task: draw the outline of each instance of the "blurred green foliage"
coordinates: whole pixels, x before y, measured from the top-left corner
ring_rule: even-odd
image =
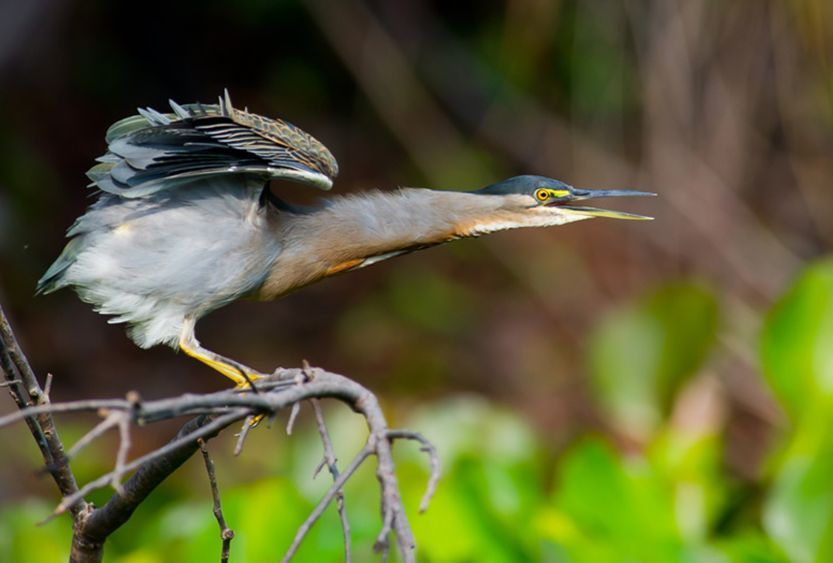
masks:
[[[833,261],[827,260],[810,266],[769,315],[762,339],[762,356],[765,375],[770,386],[789,417],[792,430],[785,440],[783,450],[773,461],[773,477],[770,496],[764,511],[764,527],[794,561],[827,561],[833,559],[833,488],[830,477],[833,473],[833,435],[829,432],[833,421],[833,293]]]
[[[718,318],[718,308],[714,295],[704,287],[680,284],[668,286],[611,314],[596,332],[590,343],[590,372],[599,400],[616,421],[639,436],[652,432],[668,409],[680,384],[700,366],[715,341]]]
[[[833,412],[833,259],[811,264],[764,319],[760,344],[761,367],[767,383],[787,414],[777,439],[772,442],[760,487],[742,483],[725,465],[723,452],[726,424],[712,400],[715,383],[707,370],[720,328],[720,304],[705,285],[666,284],[610,313],[600,323],[586,351],[600,407],[610,424],[624,429],[625,442],[616,444],[601,433],[580,435],[554,460],[547,436],[538,435],[520,415],[480,398],[461,396],[440,400],[415,409],[401,425],[420,430],[437,444],[443,464],[443,478],[427,514],[416,514],[427,476],[425,456],[409,443],[396,444],[399,476],[423,561],[718,562],[830,561],[833,556],[833,440],[829,430]],[[285,440],[284,469],[266,479],[223,488],[224,512],[237,534],[231,548],[235,560],[256,562],[275,560],[328,485],[324,474],[312,481],[308,475],[322,452],[313,428]],[[156,494],[165,500],[143,507],[109,545],[108,560],[122,562],[200,562],[217,559],[220,543],[209,500],[166,486]],[[54,561],[66,556],[70,528],[66,517],[39,528],[33,523],[48,514],[49,506],[41,500],[0,510],[0,561]],[[368,560],[378,525],[378,492],[371,464],[364,467],[346,489],[347,510],[351,521],[356,561]],[[342,557],[342,537],[335,510],[331,508],[302,546],[298,561],[339,561]],[[344,462],[361,446],[363,422],[343,408],[327,412],[339,458]],[[434,297],[442,302],[451,297],[439,291]]]

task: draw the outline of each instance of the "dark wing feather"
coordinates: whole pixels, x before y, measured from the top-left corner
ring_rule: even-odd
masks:
[[[143,197],[157,191],[181,185],[200,178],[229,174],[247,174],[261,178],[280,177],[292,179],[328,190],[338,171],[337,163],[325,146],[305,132],[284,121],[270,119],[233,108],[227,93],[218,105],[190,104],[182,107],[171,100],[172,114],[162,114],[151,109],[139,109],[140,115],[127,118],[114,124],[107,132],[108,151],[88,173],[93,185],[105,191],[127,197]]]

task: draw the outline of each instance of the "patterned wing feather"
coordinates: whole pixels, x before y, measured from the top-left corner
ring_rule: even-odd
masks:
[[[217,105],[189,104],[183,106],[171,101],[172,114],[163,114],[151,109],[140,109],[139,114],[121,120],[111,126],[106,135],[108,150],[87,173],[93,184],[104,191],[132,198],[141,197],[204,177],[228,174],[246,174],[262,178],[287,178],[328,190],[338,172],[337,162],[326,147],[304,131],[284,121],[271,119],[233,108],[227,90]]]

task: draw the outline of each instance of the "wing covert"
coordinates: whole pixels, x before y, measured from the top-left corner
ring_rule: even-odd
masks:
[[[87,173],[93,185],[104,191],[131,198],[141,197],[204,177],[231,174],[246,174],[264,178],[284,178],[308,184],[321,189],[330,189],[338,171],[337,162],[328,149],[315,138],[288,122],[271,119],[233,107],[227,90],[217,105],[190,104],[182,105],[169,101],[173,113],[163,114],[151,109],[139,109],[139,114],[120,120],[111,126],[106,135],[108,150]]]

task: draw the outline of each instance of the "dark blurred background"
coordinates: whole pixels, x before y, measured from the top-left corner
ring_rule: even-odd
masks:
[[[65,230],[91,201],[84,173],[105,149],[103,135],[108,125],[145,105],[164,111],[168,100],[213,102],[226,86],[236,105],[300,125],[330,148],[340,163],[339,193],[404,185],[470,190],[518,173],[543,174],[583,187],[626,187],[657,192],[660,198],[616,204],[657,218],[652,222],[590,221],[555,229],[506,233],[431,249],[320,283],[275,303],[235,303],[201,321],[198,336],[208,347],[261,369],[298,365],[304,360],[353,377],[388,400],[393,420],[403,420],[417,407],[460,395],[485,397],[491,407],[515,413],[539,440],[543,471],[549,472],[577,437],[592,431],[622,453],[640,455],[661,430],[677,425],[716,429],[722,478],[757,489],[771,444],[786,421],[759,368],[757,340],[764,314],[807,262],[828,252],[833,236],[833,4],[825,0],[705,0],[370,2],[359,0],[149,2],[3,0],[0,17],[0,298],[37,373],[54,373],[53,400],[121,396],[135,388],[148,398],[223,388],[225,379],[168,348],[141,350],[68,291],[34,298],[35,282],[63,247]],[[657,347],[663,348],[661,382],[647,392],[642,380]],[[0,501],[27,495],[1,469]],[[305,188],[274,186],[291,199],[310,198]],[[664,331],[638,337],[643,317]],[[138,449],[160,443],[170,434],[163,428]],[[24,435],[2,431],[0,445]],[[628,373],[608,375],[611,361]]]

